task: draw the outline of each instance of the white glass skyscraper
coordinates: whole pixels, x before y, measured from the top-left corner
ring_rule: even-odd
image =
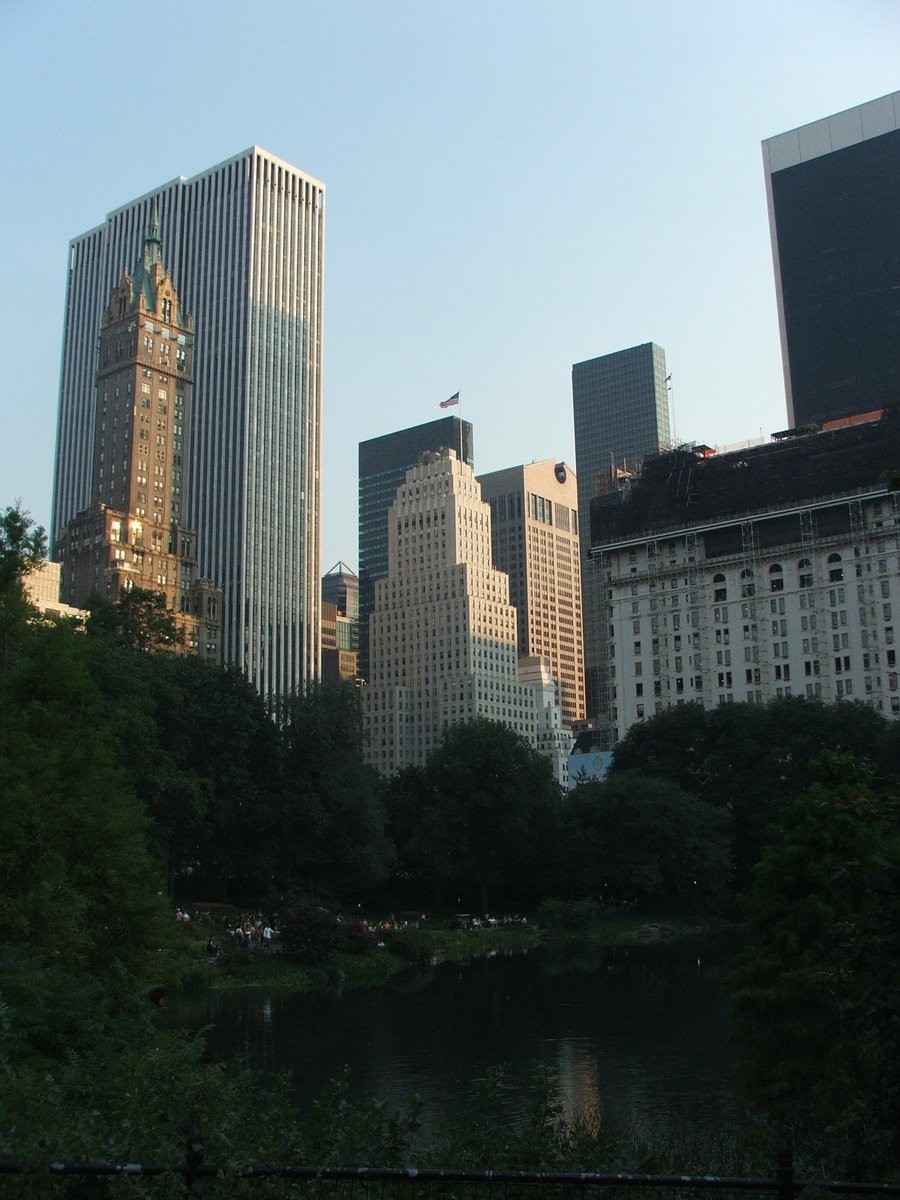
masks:
[[[190,179],[180,177],[109,214],[105,222],[70,243],[51,536],[56,539],[70,518],[90,503],[97,337],[102,310],[124,267],[137,260],[154,198],[158,202],[163,252],[196,330],[194,404],[189,488],[184,521],[196,530],[199,571],[223,588],[223,647],[225,660],[241,666],[264,695],[285,694],[319,673],[319,627],[322,307],[325,185],[256,146]]]

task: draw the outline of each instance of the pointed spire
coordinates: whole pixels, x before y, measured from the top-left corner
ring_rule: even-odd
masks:
[[[144,265],[149,268],[153,263],[161,262],[161,232],[157,197],[153,197],[150,218],[144,242]]]

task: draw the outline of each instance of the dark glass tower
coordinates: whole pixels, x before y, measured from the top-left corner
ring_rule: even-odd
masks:
[[[616,490],[620,471],[635,471],[647,455],[670,448],[670,426],[665,351],[656,344],[647,343],[572,365],[572,387],[580,537],[585,670],[588,718],[595,717],[603,687],[604,658],[602,633],[605,626],[599,586],[587,557],[590,546],[590,500],[595,496]]]
[[[900,92],[767,140],[763,145],[789,422],[796,426],[842,418],[900,401]]]
[[[449,448],[456,450],[460,460],[474,468],[473,431],[471,423],[451,416],[361,442],[359,449],[359,675],[365,679],[369,679],[369,617],[374,608],[374,583],[388,574],[388,547],[387,514],[407,471],[414,467],[423,453]]]

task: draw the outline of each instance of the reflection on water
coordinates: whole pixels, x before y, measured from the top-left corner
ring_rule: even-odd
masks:
[[[181,1002],[177,1015],[195,1025],[211,1024],[208,1039],[213,1057],[244,1056],[252,1068],[262,1071],[290,1068],[298,1104],[305,1109],[345,1065],[350,1067],[352,1097],[374,1096],[399,1106],[417,1093],[426,1101],[429,1123],[438,1122],[464,1106],[471,1082],[497,1063],[503,1066],[510,1116],[522,1111],[529,1079],[540,1064],[548,1064],[566,1113],[607,1113],[619,1122],[641,1124],[674,1118],[705,1130],[723,1129],[735,1116],[723,977],[729,963],[722,949],[691,943],[614,949],[568,942],[538,950],[407,972],[386,988],[310,995],[250,992],[215,993],[200,1002]]]

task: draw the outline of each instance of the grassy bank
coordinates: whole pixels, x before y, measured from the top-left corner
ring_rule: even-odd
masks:
[[[288,960],[279,954],[230,957],[223,966],[209,970],[209,984],[213,991],[262,988],[269,990],[310,991],[331,987],[352,988],[381,986],[411,964],[393,953],[388,940],[365,956],[333,951],[322,964],[308,965]],[[681,918],[652,919],[634,915],[610,915],[600,919],[589,929],[575,934],[546,932],[534,925],[519,925],[477,929],[453,930],[426,924],[423,929],[433,944],[435,961],[460,960],[485,956],[493,952],[531,948],[547,940],[570,939],[588,940],[599,945],[617,946],[647,944],[692,936],[705,932],[706,926]]]
[[[210,987],[215,990],[262,988],[273,990],[308,991],[337,986],[348,988],[380,986],[409,966],[409,962],[390,952],[387,946],[379,946],[366,956],[333,951],[323,964],[311,965],[290,961],[278,954],[250,956],[245,960],[228,962],[210,973]],[[541,931],[528,925],[504,928],[460,931],[425,929],[433,944],[437,961],[478,957],[498,950],[521,949],[537,945],[541,940]]]

